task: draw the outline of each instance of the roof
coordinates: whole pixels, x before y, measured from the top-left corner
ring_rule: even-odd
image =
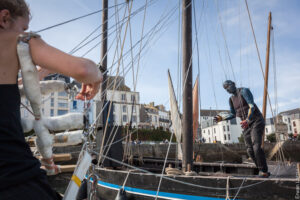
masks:
[[[285,111],[279,113],[279,115],[287,115],[300,114],[300,108],[298,108],[294,109]]]
[[[229,112],[229,110],[214,110],[208,109],[210,110],[202,109],[200,111],[200,116],[215,116],[221,112]]]
[[[108,79],[107,84],[107,89],[109,90],[113,90],[114,84],[115,86],[115,90],[122,91],[127,91],[127,92],[131,91],[129,87],[125,85],[125,82],[124,77],[120,76],[116,77],[117,76],[108,76],[107,79]],[[115,78],[116,80],[116,86],[115,83]]]

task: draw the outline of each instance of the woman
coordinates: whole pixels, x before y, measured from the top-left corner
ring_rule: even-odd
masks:
[[[40,169],[40,163],[33,155],[25,141],[20,120],[20,97],[17,82],[17,76],[20,68],[16,50],[17,44],[17,39],[20,34],[27,30],[29,22],[30,14],[28,7],[24,0],[0,0],[0,92],[1,96],[0,101],[0,194],[0,200],[26,199],[31,200],[41,199],[46,200],[59,199],[55,192],[50,188],[44,171]],[[72,77],[82,83],[82,89],[76,99],[92,99],[98,91],[102,77],[94,62],[86,59],[71,56],[60,51],[48,45],[41,38],[32,38],[29,42],[31,54],[34,64],[41,66],[40,71],[45,76],[49,71],[63,74]]]

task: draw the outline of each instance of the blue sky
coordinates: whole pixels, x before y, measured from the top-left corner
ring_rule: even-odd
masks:
[[[237,86],[249,87],[255,98],[256,103],[261,107],[263,91],[263,79],[252,33],[244,0],[194,0],[196,18],[193,23],[193,76],[195,81],[197,74],[200,74],[201,109],[229,109],[228,100],[229,96],[222,87],[222,82],[228,78],[236,81]],[[248,0],[249,6],[264,70],[265,64],[268,12],[272,10],[274,33],[274,49],[271,53],[270,62],[269,91],[272,105],[275,109],[274,70],[274,52],[276,63],[278,111],[282,111],[300,107],[300,94],[299,90],[300,76],[300,54],[299,50],[300,42],[300,2],[296,0],[270,0],[266,1],[256,0]],[[178,85],[179,81],[178,62],[181,63],[181,45],[178,38],[180,31],[179,0],[148,0],[145,21],[144,35],[160,22],[163,26],[157,26],[156,32],[148,43],[148,34],[142,42],[146,45],[141,53],[136,90],[140,93],[140,103],[148,103],[153,101],[157,104],[164,104],[169,107],[168,100],[167,69],[170,69],[177,95],[181,101]],[[32,18],[29,30],[34,31],[101,9],[101,0],[27,0],[31,10]],[[101,12],[92,16],[58,27],[40,33],[45,41],[51,45],[66,52],[70,52],[77,44],[97,27],[101,25]],[[126,76],[126,84],[133,88],[133,77],[130,46],[141,39],[144,9],[132,17],[127,29],[123,52],[129,52],[120,63],[120,75]],[[115,52],[120,55],[121,41],[116,49],[117,38],[124,40],[126,23],[122,27],[122,31],[113,32],[117,27],[116,22],[123,19],[125,8],[128,14],[128,6],[123,5],[109,9],[109,19],[110,34],[108,42],[111,47],[108,54],[108,64],[111,73],[115,74],[118,64],[112,65]],[[100,60],[100,45],[84,56],[98,63]],[[79,56],[83,55],[100,41],[99,37],[73,55]],[[133,0],[132,13],[145,4],[146,0]],[[109,7],[126,2],[120,0],[109,0]],[[138,44],[132,52],[133,57],[138,55],[140,46]],[[137,72],[138,64],[137,60],[133,63],[135,76]],[[197,49],[196,42],[195,22],[197,27],[197,34],[199,53]],[[99,28],[91,38],[95,37],[102,32]],[[270,106],[268,105],[268,116],[270,116]],[[222,33],[221,24],[223,28],[224,36]]]

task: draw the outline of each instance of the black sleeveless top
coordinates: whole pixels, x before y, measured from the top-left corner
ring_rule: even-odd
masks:
[[[24,136],[21,124],[20,111],[20,96],[18,86],[17,84],[0,84],[0,95],[1,93],[0,102],[0,190],[2,190],[13,185],[18,184],[24,184],[24,181],[35,177],[41,174],[40,163],[32,154],[30,148],[26,142]]]

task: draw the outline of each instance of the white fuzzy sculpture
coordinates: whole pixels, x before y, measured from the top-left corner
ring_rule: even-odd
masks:
[[[32,37],[40,37],[36,34],[32,33],[26,33],[28,34],[23,34],[19,36],[18,40],[17,49],[18,56],[21,68],[22,80],[24,87],[24,92],[31,105],[35,119],[33,123],[33,127],[35,132],[37,136],[36,144],[38,150],[42,156],[42,164],[46,167],[47,175],[53,175],[59,173],[60,171],[59,167],[54,164],[53,160],[52,147],[53,141],[51,136],[48,130],[44,125],[42,118],[40,106],[41,106],[41,95],[38,74],[37,69],[32,60],[30,52],[30,48],[28,42]]]

